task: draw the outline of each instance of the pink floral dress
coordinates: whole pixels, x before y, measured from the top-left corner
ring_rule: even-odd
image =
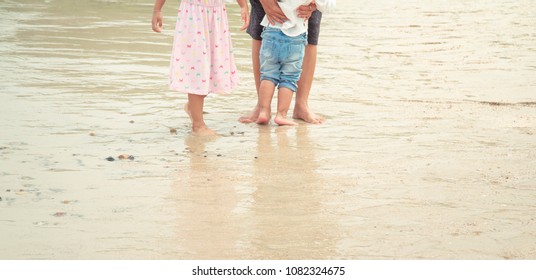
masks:
[[[182,0],[178,11],[178,15],[174,37],[170,68],[170,89],[186,93],[201,95],[206,95],[210,93],[229,93],[238,83],[238,76],[233,54],[228,22],[224,0]]]

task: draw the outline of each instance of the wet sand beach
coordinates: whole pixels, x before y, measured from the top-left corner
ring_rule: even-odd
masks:
[[[0,259],[456,259],[536,259],[536,3],[532,1],[408,1],[400,2],[339,0],[336,12],[323,18],[316,75],[310,99],[312,109],[326,117],[325,124],[284,127],[237,123],[237,119],[253,107],[256,98],[250,60],[250,38],[239,30],[238,5],[227,4],[241,84],[231,95],[208,97],[205,108],[207,124],[222,137],[205,139],[190,136],[188,118],[182,109],[187,96],[167,90],[167,76],[176,5],[172,0],[165,5],[164,34],[152,33],[150,24],[153,1],[131,1],[5,0],[0,2]],[[118,159],[119,155],[132,155],[131,159]]]

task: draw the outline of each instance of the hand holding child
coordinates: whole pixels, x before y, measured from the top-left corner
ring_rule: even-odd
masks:
[[[288,19],[281,9],[277,3],[277,0],[260,0],[260,2],[268,18],[269,22],[273,25],[277,22],[279,23],[283,23],[288,20]]]
[[[298,17],[305,19],[303,20],[308,20],[311,16],[313,12],[317,9],[316,6],[316,5],[314,0],[308,5],[303,5],[301,6],[297,9]]]

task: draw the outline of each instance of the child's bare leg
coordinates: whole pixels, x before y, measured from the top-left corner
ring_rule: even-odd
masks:
[[[259,112],[258,117],[256,121],[257,124],[268,124],[271,118],[271,104],[275,88],[275,84],[268,80],[263,80],[260,85],[259,92],[258,100]]]
[[[203,108],[205,95],[188,94],[188,104],[187,102],[184,109],[189,116],[191,120],[192,124],[192,132],[194,135],[203,136],[215,135],[216,133],[212,130],[207,127],[204,121],[203,114]]]
[[[324,122],[324,118],[313,113],[310,109],[308,105],[308,101],[309,95],[312,85],[316,65],[317,51],[317,46],[315,45],[308,44],[305,49],[305,53],[302,68],[302,72],[300,78],[298,82],[298,89],[296,95],[296,100],[293,114],[293,118],[297,119],[301,119],[306,122],[315,124],[319,124]]]
[[[255,82],[256,87],[257,95],[258,96],[260,85],[260,52],[262,41],[253,39],[252,42],[252,57],[253,71]],[[259,114],[260,108],[259,101],[250,113],[239,118],[239,122],[246,123],[256,122]]]
[[[285,87],[280,87],[278,93],[278,100],[277,111],[276,116],[274,120],[278,125],[297,125],[297,123],[288,119],[287,120],[287,115],[292,99],[293,94],[292,90],[289,89]]]

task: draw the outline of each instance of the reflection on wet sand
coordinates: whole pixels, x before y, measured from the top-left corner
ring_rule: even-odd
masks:
[[[187,258],[198,259],[213,259],[232,258],[238,255],[236,245],[240,238],[240,223],[233,214],[233,210],[236,206],[238,198],[232,183],[233,171],[227,168],[224,159],[219,155],[208,154],[205,149],[206,145],[217,140],[217,137],[201,137],[187,136],[185,140],[186,149],[190,161],[185,170],[179,172],[179,178],[173,186],[173,190],[177,211],[173,214],[177,220],[176,230],[178,243],[177,248],[179,254]]]
[[[255,156],[248,159],[252,166],[251,177],[242,175],[247,166],[234,166],[226,154],[215,154],[209,146],[217,146],[218,138],[187,137],[185,141],[187,155],[190,159],[189,163],[178,172],[173,188],[173,200],[176,205],[176,210],[173,214],[177,221],[175,230],[177,245],[173,255],[196,259],[218,259],[222,258],[241,259],[321,259],[336,257],[336,233],[337,227],[329,216],[330,211],[324,204],[324,182],[316,171],[318,164],[312,147],[316,144],[308,136],[308,126],[302,125],[295,128],[282,127],[274,128],[263,126],[259,127]]]
[[[324,185],[322,178],[315,172],[318,166],[314,148],[315,142],[308,135],[308,125],[301,125],[296,128],[278,127],[273,132],[271,127],[259,127],[257,150],[257,160],[255,160],[252,182],[256,190],[253,194],[254,202],[251,219],[255,221],[253,254],[253,258],[280,259],[316,259],[329,258],[334,256],[335,239],[333,233],[336,229],[326,214],[322,193]]]

